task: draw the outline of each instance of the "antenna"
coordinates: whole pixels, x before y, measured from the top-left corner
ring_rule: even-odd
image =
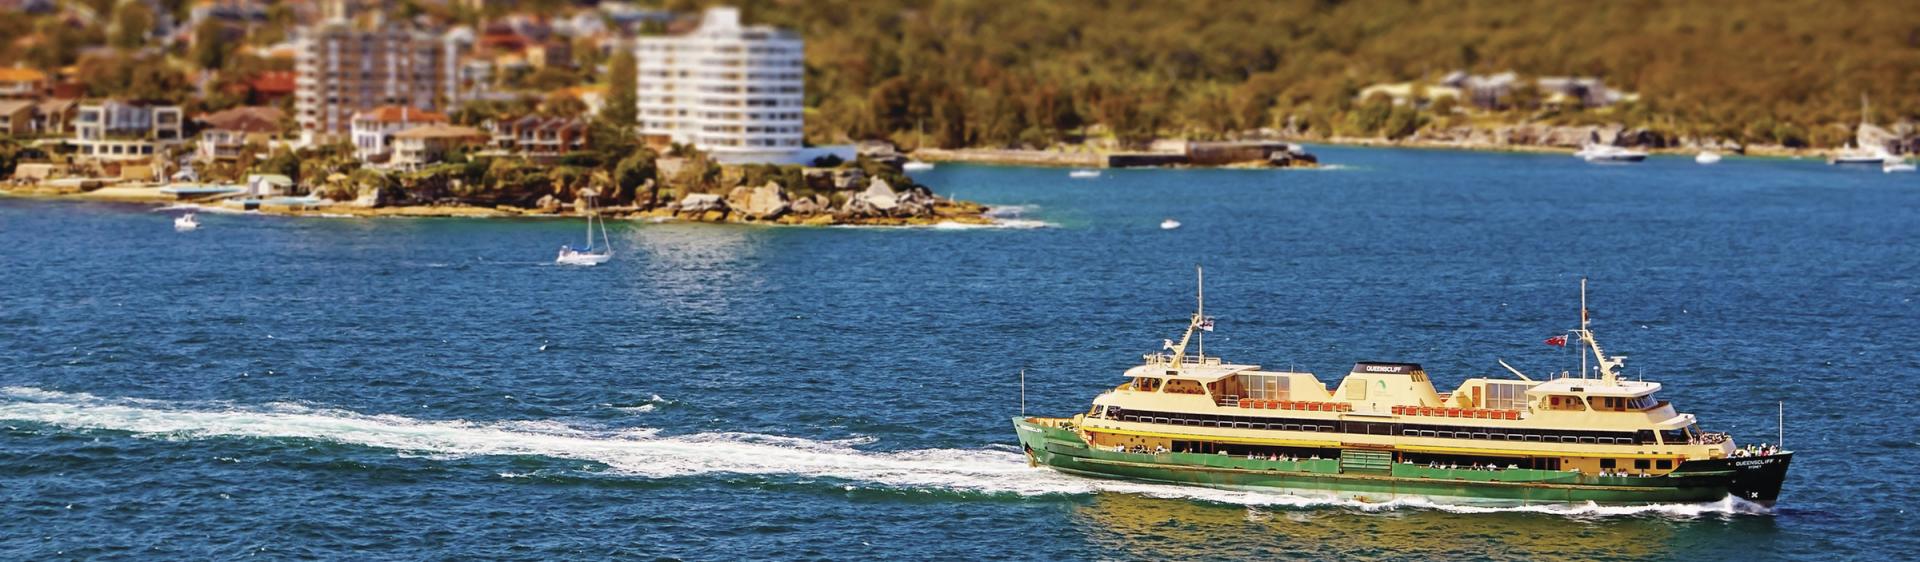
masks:
[[[1784,401],[1778,401],[1777,438],[1778,448],[1783,451],[1786,450],[1784,442]]]
[[[1019,372],[1020,400],[1020,415],[1025,416],[1026,398],[1024,367]]]

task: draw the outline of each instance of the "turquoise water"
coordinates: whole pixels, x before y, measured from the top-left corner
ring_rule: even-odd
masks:
[[[1920,412],[1905,385],[1917,369],[1920,178],[1789,161],[1656,159],[1640,165],[1589,165],[1565,156],[1316,148],[1331,170],[1116,170],[1096,180],[1067,180],[1065,170],[943,165],[922,178],[942,192],[1010,207],[1047,227],[961,230],[822,229],[615,223],[616,261],[594,269],[552,267],[553,250],[579,238],[579,222],[550,220],[318,219],[203,214],[200,232],[173,233],[168,215],[140,206],[0,199],[0,533],[0,558],[659,559],[1270,559],[1275,558],[1628,559],[1900,558],[1919,547],[1912,490],[1920,487]],[[1589,277],[1595,329],[1632,375],[1665,383],[1664,397],[1745,443],[1774,440],[1776,401],[1787,404],[1786,443],[1799,454],[1779,507],[1769,512],[1738,504],[1486,509],[1412,501],[1384,505],[1082,479],[1025,467],[1005,418],[1019,410],[1019,371],[1025,368],[1030,412],[1070,415],[1185,323],[1196,264],[1206,265],[1208,312],[1220,319],[1207,350],[1233,360],[1309,370],[1334,383],[1356,359],[1423,362],[1441,387],[1500,372],[1497,357],[1537,375],[1574,368],[1576,355],[1540,343],[1577,323],[1577,280]]]

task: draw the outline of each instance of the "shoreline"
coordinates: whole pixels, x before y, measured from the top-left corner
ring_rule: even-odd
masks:
[[[479,218],[578,219],[586,216],[571,212],[549,212],[537,209],[506,206],[488,207],[461,205],[424,205],[369,207],[346,204],[333,204],[309,207],[296,207],[285,205],[261,205],[253,209],[246,209],[217,200],[181,199],[159,191],[160,186],[111,186],[88,191],[67,192],[45,189],[0,188],[0,198],[79,202],[136,204],[199,210],[211,213],[320,218]],[[1024,219],[1009,219],[992,216],[992,206],[968,201],[944,201],[936,204],[934,214],[925,216],[848,217],[831,214],[787,214],[771,220],[748,219],[737,213],[712,211],[701,213],[678,213],[662,208],[647,210],[613,210],[606,215],[607,219],[662,223],[670,222],[770,226],[912,228],[938,228],[944,225],[963,228],[1026,227],[1038,222]]]

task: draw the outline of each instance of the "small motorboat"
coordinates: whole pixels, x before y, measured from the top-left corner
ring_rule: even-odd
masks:
[[[1709,165],[1718,163],[1722,160],[1722,156],[1712,151],[1704,151],[1695,156],[1695,160],[1698,164]]]
[[[1181,223],[1175,219],[1167,218],[1160,223],[1160,228],[1164,230],[1169,230],[1176,229],[1181,227]]]
[[[190,212],[174,219],[174,226],[177,231],[183,232],[195,230],[200,226],[195,213]]]
[[[1618,146],[1601,144],[1587,144],[1574,154],[1588,162],[1641,162],[1647,158],[1647,153]]]
[[[1078,169],[1070,172],[1068,176],[1072,179],[1090,179],[1099,178],[1101,175],[1101,171],[1088,169]]]
[[[1911,173],[1916,171],[1916,165],[1901,158],[1896,157],[1883,162],[1882,167],[1883,173]]]
[[[928,162],[924,162],[915,160],[906,162],[902,167],[904,171],[912,172],[923,171],[929,171],[935,169],[935,164]]]

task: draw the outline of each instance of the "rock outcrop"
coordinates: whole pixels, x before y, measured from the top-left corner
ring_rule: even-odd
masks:
[[[721,196],[715,194],[693,193],[685,196],[678,202],[676,210],[681,213],[704,213],[713,211],[726,212],[729,208]]]
[[[881,217],[892,216],[900,205],[898,194],[884,180],[874,178],[866,189],[850,197],[843,208],[843,212],[851,216],[860,217]]]
[[[544,213],[558,213],[562,207],[561,201],[553,195],[549,194],[540,198],[535,204],[535,208]]]
[[[749,218],[757,220],[769,220],[777,218],[790,210],[790,202],[788,194],[780,184],[774,181],[770,181],[761,187],[750,190],[743,205],[733,206]]]

